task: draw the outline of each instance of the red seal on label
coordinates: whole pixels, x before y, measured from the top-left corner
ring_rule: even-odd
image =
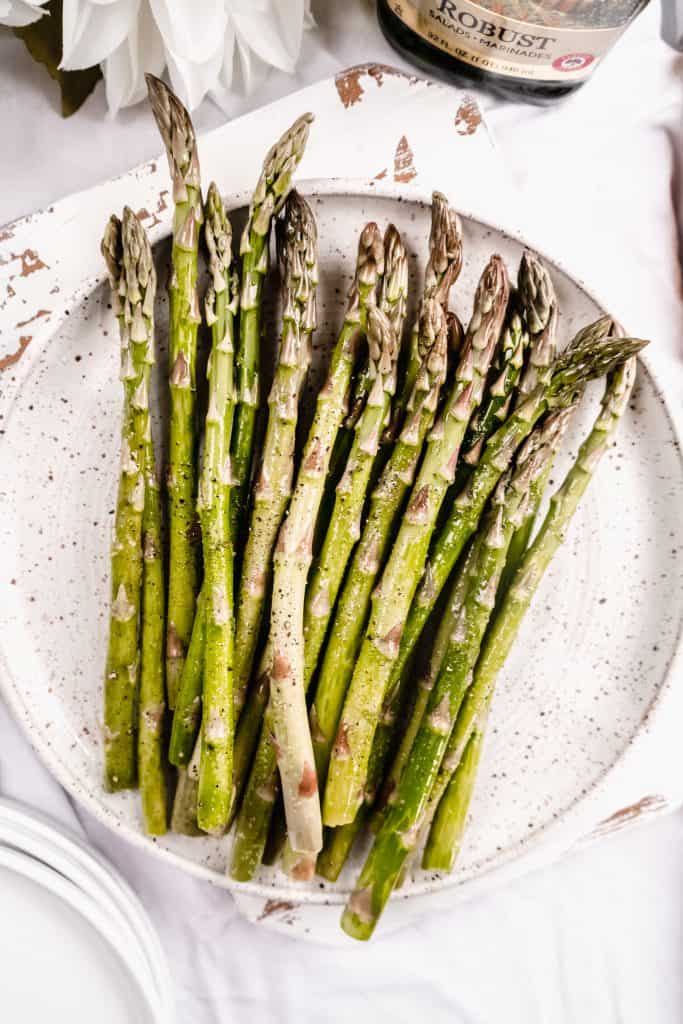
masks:
[[[566,72],[571,72],[584,69],[595,60],[594,55],[587,53],[571,53],[562,56],[553,61],[552,66],[555,70]]]

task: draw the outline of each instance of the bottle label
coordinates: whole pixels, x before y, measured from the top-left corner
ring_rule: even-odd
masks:
[[[625,29],[628,22],[609,28],[561,28],[529,21],[522,21],[496,13],[468,0],[389,0],[389,6],[397,17],[428,42],[459,60],[482,70],[519,78],[570,83],[586,79]]]

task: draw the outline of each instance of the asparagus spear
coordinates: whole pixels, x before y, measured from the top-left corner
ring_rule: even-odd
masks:
[[[211,184],[207,197],[206,238],[213,281],[206,298],[206,321],[212,326],[212,344],[207,371],[209,389],[198,505],[202,533],[204,560],[203,611],[205,640],[203,666],[201,743],[198,785],[197,823],[203,831],[220,836],[226,827],[232,784],[232,753],[234,734],[233,700],[234,618],[233,549],[229,529],[230,503],[230,443],[235,399],[233,321],[237,305],[237,282],[231,275],[231,227],[216,186]]]
[[[453,480],[460,446],[470,418],[481,400],[486,375],[501,329],[509,292],[507,274],[501,258],[494,255],[485,269],[475,295],[474,310],[453,386],[436,427],[432,431],[423,460],[405,515],[373,599],[370,619],[346,699],[329,770],[324,802],[324,823],[335,826],[352,821],[360,804],[374,732],[393,665],[398,655],[400,638],[413,596],[425,563],[429,544],[439,511],[449,485]]]
[[[395,225],[389,223],[384,235],[384,273],[380,280],[378,306],[390,321],[399,345],[405,319],[408,288],[408,267],[406,250],[400,234]]]
[[[349,409],[335,441],[320,511],[316,525],[314,548],[317,553],[321,548],[335,504],[336,488],[347,464],[355,436],[355,429],[365,406],[371,386],[369,364],[366,360],[355,375]],[[392,323],[399,345],[406,311],[407,289],[407,261],[404,247],[399,233],[393,224],[389,224],[384,234],[384,252],[383,263],[378,276],[379,306]]]
[[[164,672],[165,592],[162,541],[162,510],[151,433],[146,453],[146,486],[142,525],[143,537],[143,577],[140,686],[140,704],[138,730],[138,772],[145,830],[148,835],[164,835],[167,829],[167,794],[163,748],[163,728],[166,705]]]
[[[169,287],[170,308],[169,349],[171,407],[167,488],[169,497],[169,577],[168,582],[166,676],[169,707],[174,708],[187,647],[190,641],[198,582],[198,534],[195,515],[197,473],[196,460],[196,415],[195,410],[197,330],[200,318],[197,284],[197,264],[199,231],[203,218],[196,139],[189,113],[170,89],[160,79],[148,74],[146,78],[150,102],[167,154],[173,186],[174,212],[171,277]]]
[[[497,611],[477,664],[472,687],[456,723],[430,802],[438,806],[423,858],[423,867],[450,871],[457,857],[476,776],[478,761],[496,678],[505,661],[536,590],[558,547],[563,543],[569,523],[603,455],[608,448],[627,405],[636,375],[636,360],[633,356],[609,374],[599,416],[592,430],[580,448],[576,460],[559,489],[552,497],[547,515],[536,538],[518,566],[508,591]]]
[[[612,327],[611,317],[604,317],[579,331],[570,345],[553,364],[549,382],[538,382],[524,400],[516,406],[503,424],[488,440],[478,464],[462,492],[457,497],[446,521],[435,540],[402,635],[399,654],[393,671],[388,693],[393,693],[400,680],[425,625],[467,541],[475,530],[485,504],[501,475],[510,464],[516,450],[542,415],[550,409],[563,408],[573,404],[588,380],[603,375],[620,356],[622,350],[618,341],[607,337]],[[624,350],[628,355],[628,346],[634,339],[627,339]]]
[[[145,831],[150,835],[163,835],[167,828],[167,797],[162,745],[165,704],[164,640],[165,632],[165,588],[162,543],[162,512],[150,418],[148,418],[144,452],[145,497],[142,520],[143,579],[142,590],[140,681],[138,731],[138,774]],[[150,375],[154,359],[153,343],[154,337],[153,304],[156,285],[156,278],[149,242],[143,228],[130,210],[125,209],[123,222],[124,240],[128,234],[129,241],[123,247],[145,253],[144,261],[149,270],[144,303],[150,316],[144,320],[148,330],[148,342],[144,359],[142,398],[145,393],[149,402]]]
[[[432,195],[431,222],[427,263],[425,269],[422,303],[435,299],[446,311],[450,291],[462,270],[462,227],[459,217],[449,206],[447,199],[441,192],[434,191]],[[387,441],[394,439],[398,434],[422,364],[420,348],[420,324],[422,305],[412,330],[406,352],[402,353],[399,369],[399,377],[402,381],[401,390],[392,410],[392,416],[385,435]]]
[[[317,233],[311,208],[296,191],[291,191],[287,200],[277,232],[279,262],[282,269],[284,301],[282,333],[278,361],[269,398],[269,414],[260,469],[254,489],[249,531],[240,582],[236,637],[235,681],[237,710],[241,709],[251,672],[262,619],[272,554],[278,531],[290,497],[294,467],[294,451],[300,393],[306,376],[311,335],[316,325]]]
[[[208,267],[212,282],[205,299],[205,319],[211,329],[213,349],[225,342],[229,338],[229,344],[233,344],[237,299],[237,282],[231,254],[231,228],[216,186],[212,183],[207,194],[204,238],[208,255]],[[174,715],[169,751],[169,761],[180,768],[187,765],[191,757],[201,720],[201,698],[206,630],[204,593],[202,589],[197,601],[191,637],[182,671]],[[226,380],[232,383],[230,399],[225,409],[224,424],[225,438],[230,439],[234,414],[234,358],[231,352],[225,352],[226,367]],[[230,475],[229,453],[224,460],[224,483]]]
[[[376,224],[370,222],[361,234],[356,275],[350,294],[343,328],[334,350],[326,381],[318,395],[315,415],[308,436],[287,516],[281,527],[275,553],[268,664],[270,687],[269,711],[261,741],[265,747],[272,742],[276,752],[286,812],[289,841],[296,852],[317,852],[323,842],[315,767],[307,716],[303,674],[303,613],[306,582],[312,556],[312,539],[333,445],[343,417],[351,377],[362,333],[361,308],[375,292],[378,271],[383,259],[382,241]],[[241,812],[232,864],[237,864],[240,857],[240,837],[244,835],[243,825],[250,815],[248,806]]]
[[[505,562],[507,547],[528,496],[529,484],[547,456],[545,449],[540,448],[514,475],[509,471],[500,481],[466,567],[466,578],[458,580],[456,586],[459,608],[427,710],[416,737],[413,750],[400,781],[396,800],[389,810],[366,861],[358,885],[343,914],[342,926],[353,938],[368,939],[415,844],[422,814],[442,760],[455,719],[472,677],[472,672],[495,601],[496,590]]]
[[[520,381],[517,400],[520,404],[539,385],[548,381],[556,351],[556,328],[557,304],[553,284],[548,272],[536,255],[529,250],[525,250],[521,258],[518,276],[519,300],[525,323],[530,335],[528,363]]]
[[[343,475],[337,486],[337,496],[321,553],[307,589],[304,614],[304,678],[306,687],[313,676],[348,561],[361,532],[361,519],[373,467],[378,453],[382,429],[386,424],[396,384],[397,339],[391,322],[379,308],[371,308],[368,315],[367,335],[369,352],[369,373],[373,382],[364,410],[355,427],[355,437]]]
[[[525,321],[531,333],[530,357],[529,364],[520,384],[518,401],[522,401],[538,383],[548,383],[556,350],[557,303],[551,279],[540,261],[534,254],[527,250],[523,254],[518,275],[520,303]],[[508,553],[508,562],[501,581],[500,593],[506,591],[517,564],[527,548],[540,503],[552,469],[551,461],[542,476],[534,483],[527,516],[513,536]]]
[[[237,354],[238,380],[238,404],[232,444],[232,470],[234,486],[231,504],[231,531],[235,544],[240,543],[250,481],[256,419],[259,401],[261,310],[263,283],[268,267],[268,239],[272,218],[279,213],[292,186],[292,177],[304,153],[313,116],[308,113],[299,117],[268,152],[250,205],[248,219],[241,239],[242,273],[241,283],[239,339]]]
[[[109,272],[113,305],[119,321],[121,341],[121,374],[124,390],[120,471],[111,558],[112,596],[110,612],[110,628],[104,691],[104,786],[110,791],[134,787],[136,783],[136,721],[139,673],[139,624],[142,576],[142,522],[145,500],[145,474],[149,418],[147,363],[150,357],[155,278],[151,254],[132,211],[125,209],[124,228],[114,215],[108,222],[102,242],[102,252]]]

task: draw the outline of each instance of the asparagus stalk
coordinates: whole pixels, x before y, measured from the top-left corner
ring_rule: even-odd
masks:
[[[496,590],[505,562],[507,546],[526,502],[531,480],[538,472],[547,453],[541,448],[514,474],[507,473],[501,480],[493,496],[492,503],[467,565],[467,578],[456,583],[460,604],[455,624],[448,639],[443,661],[424,717],[415,740],[414,749],[401,778],[396,801],[389,810],[366,861],[358,885],[343,914],[342,926],[353,938],[368,939],[410,853],[414,848],[423,811],[443,757],[455,719],[472,677],[472,672],[495,601]]]
[[[142,590],[140,681],[138,731],[138,774],[145,831],[150,835],[164,835],[167,829],[167,794],[162,745],[165,708],[165,674],[164,649],[165,627],[165,589],[162,538],[162,512],[150,418],[149,417],[144,451],[145,467],[145,497],[142,520],[143,577]],[[144,384],[141,394],[145,392],[149,401],[151,367],[154,363],[154,334],[153,307],[156,279],[148,238],[136,217],[127,209],[124,213],[124,237],[129,230],[132,236],[129,248],[134,245],[137,250],[146,250],[145,263],[150,267],[147,288],[151,297],[145,296],[149,317],[147,322],[149,335],[145,357]]]
[[[139,625],[143,561],[142,556],[142,523],[145,500],[145,474],[149,424],[148,382],[147,363],[150,357],[155,278],[150,250],[132,211],[125,209],[123,227],[117,217],[112,216],[106,227],[102,243],[102,252],[109,272],[113,305],[119,321],[121,342],[121,377],[124,389],[120,471],[111,558],[112,597],[110,611],[110,627],[104,690],[104,783],[110,792],[136,785],[136,726],[139,673]]]
[[[395,331],[387,316],[378,308],[371,308],[368,315],[367,335],[369,352],[369,373],[373,382],[364,410],[355,427],[355,437],[343,475],[338,485],[334,508],[321,553],[307,589],[304,614],[304,679],[307,687],[315,670],[348,561],[361,533],[361,519],[372,471],[379,449],[380,437],[390,412],[391,400],[396,388],[396,363],[398,348]]]
[[[389,223],[384,235],[384,273],[380,280],[378,305],[390,322],[395,334],[399,347],[405,319],[408,288],[408,270],[407,255],[402,238],[395,225]]]
[[[265,747],[273,744],[281,779],[290,845],[297,852],[316,853],[323,842],[315,767],[307,716],[303,672],[303,619],[305,587],[312,556],[313,532],[324,489],[332,448],[344,414],[350,382],[362,333],[361,308],[375,292],[378,271],[383,259],[382,241],[376,224],[370,222],[361,234],[356,275],[349,297],[345,322],[333,353],[326,381],[318,395],[315,416],[309,432],[287,516],[280,529],[275,554],[270,636],[268,641],[269,709],[260,743]],[[246,834],[251,813],[248,799],[241,810],[233,856],[233,873],[238,872],[243,849],[251,844]],[[250,783],[255,795],[262,787],[253,770]],[[265,750],[263,760],[273,757]]]
[[[425,269],[422,303],[435,300],[446,312],[450,290],[461,272],[463,255],[461,222],[456,213],[451,209],[445,196],[437,190],[432,193],[431,222],[427,263]],[[389,442],[395,438],[398,434],[422,364],[420,346],[420,326],[421,308],[412,330],[406,352],[402,353],[399,369],[399,378],[403,383],[398,397],[393,407],[391,420],[385,433],[385,440]]]
[[[237,300],[237,283],[230,248],[232,231],[216,186],[212,184],[207,195],[204,238],[208,255],[208,266],[212,282],[205,299],[205,318],[211,329],[212,347],[216,348],[227,338],[233,339]],[[201,719],[201,693],[204,668],[204,650],[206,638],[205,603],[203,589],[197,600],[191,637],[181,676],[174,714],[169,751],[169,761],[180,768],[186,767],[191,758]],[[227,351],[225,357],[232,365],[225,376],[233,383],[231,398],[226,407],[224,421],[225,438],[230,439],[234,414],[234,357]],[[226,455],[223,475],[226,481],[230,475],[230,460]]]
[[[166,705],[164,672],[165,594],[162,540],[162,510],[151,433],[146,453],[146,486],[142,525],[143,545],[143,577],[140,686],[140,705],[138,729],[138,772],[145,830],[148,835],[164,835],[167,829],[167,794],[163,748],[163,730]]]
[[[569,523],[603,455],[610,445],[619,422],[628,404],[636,373],[636,358],[632,357],[612,371],[608,378],[600,412],[592,430],[580,448],[575,462],[558,490],[551,499],[549,510],[538,534],[517,568],[508,591],[497,611],[477,664],[473,684],[457,720],[430,803],[438,805],[423,858],[423,867],[449,871],[453,868],[463,834],[468,806],[472,795],[486,722],[497,676],[507,657],[536,590],[557,549],[564,541]]]
[[[548,382],[556,352],[556,331],[557,303],[551,278],[538,257],[529,250],[525,250],[521,259],[518,275],[518,287],[520,306],[529,335],[529,355],[528,362],[520,381],[517,402],[520,403],[541,384]]]
[[[166,681],[169,706],[174,709],[186,652],[191,635],[199,576],[198,553],[198,534],[195,511],[197,478],[196,453],[196,364],[197,332],[200,316],[197,288],[197,267],[199,232],[203,217],[196,138],[189,114],[171,90],[160,79],[148,74],[146,78],[150,102],[167,154],[172,181],[175,206],[169,292],[170,303],[169,350],[171,409],[167,485],[169,500],[169,565],[167,619]]]
[[[252,668],[261,625],[269,577],[271,559],[278,531],[290,497],[294,467],[294,453],[300,393],[306,376],[311,335],[316,325],[317,233],[312,211],[306,202],[296,191],[291,191],[287,200],[277,231],[278,255],[283,277],[283,322],[278,361],[268,402],[269,414],[260,469],[254,488],[249,530],[240,583],[236,635],[235,681],[237,711],[241,710]]]
[[[241,239],[240,252],[242,259],[239,338],[237,353],[238,381],[238,404],[232,444],[232,470],[234,487],[231,503],[231,533],[235,543],[240,544],[250,482],[256,419],[259,401],[261,314],[263,284],[268,268],[268,242],[271,223],[284,204],[292,186],[292,177],[304,153],[313,116],[308,113],[299,117],[268,152],[250,205],[248,219]]]
[[[324,801],[324,821],[333,826],[351,822],[361,802],[372,741],[393,665],[398,655],[400,639],[411,602],[426,560],[429,544],[446,491],[453,480],[459,451],[470,417],[481,401],[485,379],[501,330],[509,292],[507,274],[502,260],[494,255],[483,273],[475,297],[473,314],[453,386],[438,422],[430,435],[425,455],[402,523],[372,601],[371,616],[351,682],[331,759]]]
[[[205,641],[203,665],[201,742],[198,787],[197,823],[203,831],[220,836],[226,827],[232,786],[232,754],[234,735],[233,700],[234,618],[233,548],[229,531],[230,501],[230,441],[235,400],[233,321],[237,306],[237,282],[231,274],[231,228],[216,186],[212,184],[207,195],[206,238],[213,281],[206,298],[206,318],[212,329],[212,345],[207,372],[209,389],[198,505],[203,541],[204,565],[203,608]]]
[[[518,403],[503,424],[488,440],[478,463],[465,487],[456,499],[445,522],[434,543],[408,616],[389,688],[390,695],[398,685],[424,627],[466,543],[475,531],[484,506],[501,475],[509,466],[518,447],[529,434],[540,417],[550,409],[565,408],[573,404],[588,380],[601,376],[622,357],[630,355],[629,348],[633,344],[635,352],[643,344],[634,339],[627,339],[623,342],[607,337],[613,324],[610,317],[604,317],[579,331],[570,345],[552,366],[552,372],[548,383],[538,382],[522,403]]]
[[[538,258],[528,250],[523,254],[518,275],[520,304],[525,321],[531,333],[530,357],[529,364],[520,384],[519,397],[520,403],[540,383],[548,383],[556,350],[557,303],[551,279]],[[505,593],[518,563],[527,548],[540,503],[552,469],[552,461],[546,468],[545,472],[534,484],[527,515],[512,539],[508,554],[508,562],[501,581],[500,592]]]
[[[352,395],[347,414],[336,438],[330,461],[330,465],[320,512],[316,525],[314,547],[317,553],[322,546],[334,507],[337,486],[347,464],[355,436],[355,429],[364,409],[371,386],[369,363],[366,359],[353,379]],[[383,254],[383,262],[378,274],[379,307],[391,322],[399,343],[406,311],[407,289],[407,261],[401,237],[394,225],[390,224],[385,231]],[[367,310],[363,309],[361,313],[362,324],[366,322]]]

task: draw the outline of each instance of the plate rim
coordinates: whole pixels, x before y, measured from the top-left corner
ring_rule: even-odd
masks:
[[[258,897],[266,900],[281,899],[309,905],[343,905],[349,890],[333,888],[308,888],[305,883],[239,882],[223,873],[166,848],[134,826],[120,820],[95,791],[82,785],[60,760],[34,721],[14,680],[2,646],[0,634],[0,691],[17,718],[33,749],[60,784],[107,827],[138,848],[153,853],[184,872],[247,897]],[[401,902],[444,892],[454,892],[489,878],[516,862],[530,856],[557,833],[570,824],[578,811],[600,792],[614,773],[632,756],[660,714],[677,664],[683,659],[683,614],[673,639],[673,647],[655,695],[643,711],[638,726],[619,753],[584,790],[575,796],[555,819],[547,822],[507,848],[473,864],[467,872],[446,874],[432,872],[395,893],[391,900]],[[371,196],[429,207],[432,193],[420,186],[361,178],[332,176],[297,180],[294,187],[306,196]],[[65,320],[65,310],[87,296],[107,278],[104,270],[98,274],[86,274],[77,288],[61,299],[51,324],[20,369],[13,390],[6,403],[5,433],[0,443],[9,443],[12,411],[33,368]],[[454,203],[459,216],[533,250],[551,267],[563,274],[603,312],[608,311],[605,303],[564,261],[548,254],[544,246],[535,245],[525,232],[509,225],[504,218],[490,220],[477,204],[464,206]],[[683,484],[683,432],[669,402],[647,349],[637,357],[650,380],[677,446],[679,483]],[[223,194],[228,213],[247,206],[252,193],[244,189]],[[153,245],[170,235],[172,212],[153,227],[150,236]]]

